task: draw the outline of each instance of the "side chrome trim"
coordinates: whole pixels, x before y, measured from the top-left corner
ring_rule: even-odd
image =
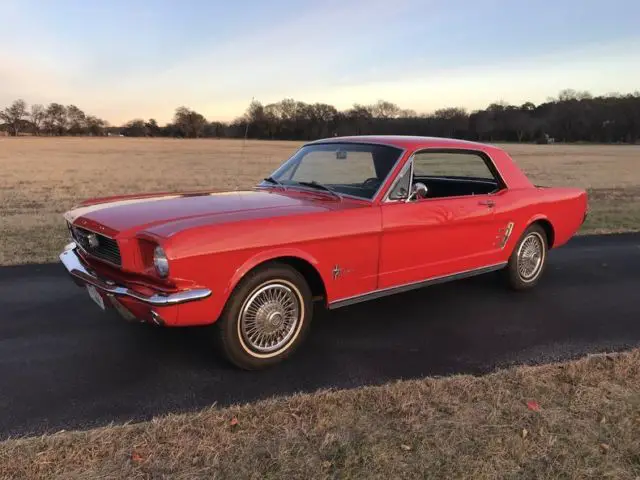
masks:
[[[321,139],[305,143],[284,161],[272,172],[272,176],[279,170],[305,147],[317,145],[330,145],[343,143],[346,144],[362,145],[377,146],[383,146],[392,148],[400,152],[393,165],[374,194],[371,198],[362,197],[355,195],[344,194],[340,192],[336,192],[341,195],[348,196],[353,198],[371,203],[375,203],[381,192],[386,182],[390,179],[402,158],[405,156],[408,149],[389,143],[358,141],[354,140],[339,141],[339,137],[334,140],[330,139]],[[293,185],[284,185],[287,187],[291,187]]]
[[[413,161],[414,157],[413,153],[398,172],[395,177],[385,194],[383,198],[382,203],[402,203],[406,202],[410,194],[411,187],[413,175]],[[409,190],[406,198],[394,199],[390,199],[390,195],[393,191],[397,185],[401,177],[405,174],[407,169],[411,169],[409,185]]]
[[[83,265],[75,251],[77,245],[73,242],[66,246],[64,251],[60,254],[59,258],[71,276],[85,284],[90,284],[109,295],[132,298],[144,303],[155,306],[166,306],[200,300],[208,297],[213,293],[207,289],[200,289],[186,290],[170,294],[163,294],[155,293],[152,295],[146,295],[134,291],[125,287],[114,284],[110,281],[102,280],[91,272]]]
[[[331,302],[328,306],[329,309],[335,309],[394,294],[408,291],[428,286],[471,277],[499,270],[506,266],[508,262],[500,262],[500,263],[447,275],[435,277],[429,279],[388,288],[377,290],[367,293]]]

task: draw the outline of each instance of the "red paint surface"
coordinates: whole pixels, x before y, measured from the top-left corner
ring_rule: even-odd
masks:
[[[266,261],[284,257],[294,257],[308,262],[321,276],[329,303],[381,289],[506,262],[523,231],[534,221],[545,220],[551,224],[554,232],[553,248],[566,243],[582,224],[587,206],[586,191],[573,188],[536,188],[505,152],[496,147],[458,140],[415,137],[378,136],[328,139],[323,141],[382,143],[401,147],[406,152],[373,202],[345,198],[341,201],[323,193],[262,188],[249,191],[208,193],[200,192],[162,199],[163,194],[117,197],[84,202],[82,206],[101,205],[101,209],[81,215],[74,223],[104,232],[119,241],[123,265],[120,270],[96,260],[87,259],[99,274],[126,286],[143,291],[157,290],[170,291],[196,287],[208,288],[214,293],[206,300],[157,309],[169,326],[215,323],[235,285],[248,271]],[[479,151],[490,157],[507,187],[495,194],[426,199],[411,203],[382,203],[383,199],[395,176],[414,151],[428,148]],[[162,280],[156,276],[145,251],[155,242],[162,245],[170,260],[170,279]],[[148,318],[150,308],[129,299],[125,304],[141,317]],[[500,232],[511,221],[516,226],[503,249],[499,244]],[[151,201],[110,206],[107,202],[147,198]],[[346,272],[338,279],[333,279],[331,272],[337,263]],[[495,202],[494,209],[480,203],[489,199]]]

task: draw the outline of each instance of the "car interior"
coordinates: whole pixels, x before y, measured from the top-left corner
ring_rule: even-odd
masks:
[[[458,177],[422,176],[414,176],[414,183],[417,182],[423,183],[427,188],[426,198],[437,198],[484,194],[492,193],[500,189],[497,181],[493,179],[480,178]]]
[[[401,175],[389,197],[391,200],[406,199],[408,194],[409,185],[412,185],[410,200],[467,196],[493,193],[501,189],[503,185],[496,173],[491,169],[489,160],[474,152],[426,152],[416,154],[413,159],[413,165],[409,165]],[[412,171],[413,177],[409,183],[409,176]]]

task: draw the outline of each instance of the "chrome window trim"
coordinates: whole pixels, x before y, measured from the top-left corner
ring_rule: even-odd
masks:
[[[454,182],[458,181],[463,178],[465,182],[476,183],[484,183],[493,184],[497,182],[495,180],[487,179],[482,179],[475,177],[465,177],[453,178],[445,177],[431,176],[426,176],[426,177],[435,179],[443,181],[447,181]]]
[[[494,179],[498,184],[498,190],[485,194],[480,194],[475,196],[486,195],[494,195],[508,187],[494,161],[490,154],[482,150],[470,149],[449,148],[435,147],[424,147],[414,151],[406,162],[411,164],[412,171],[411,176],[413,180],[413,172],[415,155],[419,153],[427,153],[430,151],[456,154],[457,153],[468,153],[477,155],[484,161],[483,155],[490,162],[495,172],[487,165],[491,174],[498,177]],[[382,203],[407,203],[409,199],[399,200],[390,199],[389,196],[395,187],[401,175],[402,171],[400,171],[394,180],[386,193]],[[421,201],[461,198],[469,197],[471,195],[459,195],[454,197],[443,197],[422,199]],[[443,179],[447,180],[456,181],[453,179]],[[411,191],[412,180],[409,191]]]
[[[433,277],[427,279],[371,291],[366,293],[339,299],[328,304],[328,309],[335,309],[354,304],[416,289],[431,285],[467,278],[499,270],[506,266],[508,262],[499,262],[488,266],[465,270],[456,273]]]
[[[487,152],[483,150],[470,148],[458,148],[426,147],[424,148],[418,149],[413,152],[412,157],[419,153],[427,153],[430,151],[434,152],[449,153],[455,154],[460,153],[475,154],[481,158],[489,170],[491,174],[496,176],[495,180],[497,181],[499,187],[498,191],[508,188],[506,183],[492,156]],[[487,165],[483,157],[485,157],[489,161],[491,166]],[[495,174],[492,170],[492,166],[495,171]]]
[[[372,203],[374,204],[385,184],[393,174],[394,171],[408,150],[406,149],[390,143],[374,142],[346,141],[334,141],[320,140],[318,141],[310,142],[303,145],[299,148],[286,160],[277,168],[273,171],[277,171],[285,163],[306,146],[320,145],[347,144],[361,145],[380,146],[384,146],[393,148],[399,151],[399,154],[390,170],[374,194],[371,198],[357,196],[336,192],[341,195]],[[287,187],[291,187],[293,185],[284,185]],[[307,189],[313,191],[315,189]]]
[[[409,158],[405,164],[397,174],[394,180],[391,184],[384,197],[381,203],[402,203],[407,202],[410,195],[407,195],[407,198],[401,199],[390,199],[389,197],[391,192],[393,191],[402,175],[405,171],[406,167],[411,169],[409,189],[409,194],[410,194],[412,182],[413,174],[413,165],[414,153]]]

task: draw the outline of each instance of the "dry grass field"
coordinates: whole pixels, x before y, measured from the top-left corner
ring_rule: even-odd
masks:
[[[62,213],[79,201],[90,197],[126,193],[250,187],[270,172],[293,152],[301,143],[248,141],[245,146],[241,140],[196,140],[105,138],[0,138],[0,214],[2,218],[0,242],[0,265],[55,261],[57,253],[65,243],[67,234],[61,217]],[[581,232],[640,230],[640,146],[506,145],[507,150],[536,183],[548,185],[566,185],[587,188],[590,195],[591,214]]]
[[[381,386],[296,396],[223,409],[210,408],[198,413],[172,415],[143,423],[0,442],[0,478],[88,478],[256,478],[351,478],[355,479],[446,478],[602,479],[633,480],[640,477],[640,350],[616,356],[598,356],[558,365],[514,368],[483,377],[460,376],[451,378],[403,381]]]

